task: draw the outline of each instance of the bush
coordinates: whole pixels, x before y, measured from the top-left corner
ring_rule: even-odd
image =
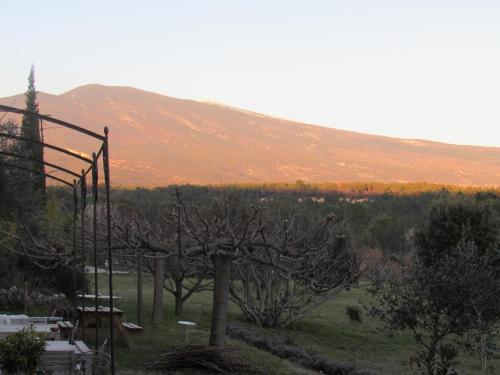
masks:
[[[75,298],[75,292],[73,278],[73,269],[66,267],[60,267],[55,270],[53,278],[53,286],[58,292],[63,293],[69,298]],[[86,293],[89,289],[89,285],[87,280],[83,276],[80,270],[75,273],[76,287],[76,291],[86,290]]]
[[[36,370],[40,364],[45,348],[45,342],[43,338],[31,328],[28,328],[8,336],[4,341],[0,341],[0,369],[6,374],[17,374],[21,373],[30,374]]]
[[[358,369],[350,365],[337,362],[320,354],[310,352],[298,346],[286,344],[288,340],[281,340],[268,337],[263,337],[253,330],[237,325],[228,325],[226,329],[227,334],[232,338],[241,340],[255,347],[269,352],[276,356],[295,362],[306,368],[328,375],[369,375],[372,373]]]
[[[68,306],[65,294],[53,294],[43,293],[39,291],[31,291],[27,296],[26,302],[28,309],[46,307],[49,311],[49,312],[55,309],[64,309]],[[25,296],[23,288],[19,288],[13,285],[10,289],[0,289],[0,305],[3,310],[17,310],[23,307],[25,302]]]
[[[362,314],[359,308],[355,306],[348,306],[346,309],[346,313],[348,316],[351,322],[360,323],[362,322]]]

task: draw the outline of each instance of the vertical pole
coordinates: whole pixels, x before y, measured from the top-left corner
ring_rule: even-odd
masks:
[[[26,279],[26,275],[25,273],[24,284],[23,298],[24,300],[24,315],[27,315],[28,313],[28,280]]]
[[[85,232],[84,228],[85,222],[86,195],[86,181],[85,172],[86,171],[82,170],[81,185],[81,240],[81,261],[82,283],[82,311],[81,318],[82,336],[82,340],[85,340],[85,288],[86,284],[85,267],[85,237],[84,239]]]
[[[153,305],[152,320],[155,324],[161,321],[163,316],[162,312],[163,308],[163,298],[164,276],[164,264],[163,259],[160,254],[156,254],[154,261],[154,288]]]
[[[144,322],[143,291],[143,256],[142,252],[139,252],[137,262],[137,313],[138,325],[144,326]]]
[[[77,219],[78,207],[77,184],[76,179],[73,182],[73,203],[74,207],[73,214],[73,267],[72,271],[73,275],[73,290],[75,294],[73,297],[73,323],[75,323],[75,317],[77,313],[77,295],[76,297],[77,289],[77,283],[76,279],[77,271],[77,225],[76,223]]]
[[[98,313],[98,301],[98,263],[97,240],[97,218],[98,184],[98,171],[96,153],[93,153],[92,175],[93,201],[93,235],[94,257],[94,287],[95,301],[94,305],[96,313],[95,318],[95,343],[96,351],[98,350],[99,328]]]
[[[107,223],[107,236],[108,258],[108,275],[109,289],[110,321],[110,345],[111,367],[111,375],[115,375],[114,346],[114,328],[113,315],[114,311],[113,290],[113,267],[111,243],[111,223],[110,190],[110,181],[109,158],[109,146],[108,137],[109,129],[106,127],[104,128],[105,138],[103,145],[103,159],[105,183],[106,197]]]

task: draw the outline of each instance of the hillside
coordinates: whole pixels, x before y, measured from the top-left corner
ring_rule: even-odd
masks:
[[[98,85],[86,85],[60,95],[39,93],[40,112],[65,120],[101,133],[104,125],[110,128],[113,185],[150,187],[178,183],[199,183],[289,181],[303,180],[309,182],[355,181],[410,182],[423,181],[447,184],[476,185],[500,185],[500,148],[455,145],[419,140],[411,140],[369,135],[284,120],[221,105],[173,98],[128,87],[110,87]],[[51,125],[46,125],[44,132],[45,140],[50,143],[63,144],[70,149],[88,153],[94,149],[94,145],[83,137]],[[24,100],[22,96],[0,99],[1,104],[23,108]],[[78,169],[80,165],[64,162],[48,151],[47,158]]]

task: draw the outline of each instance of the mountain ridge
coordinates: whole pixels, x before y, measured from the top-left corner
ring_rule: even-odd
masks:
[[[309,182],[371,181],[390,182],[424,182],[463,185],[500,186],[500,148],[469,145],[457,145],[418,139],[404,139],[379,135],[372,135],[283,119],[221,104],[171,97],[126,86],[109,86],[91,84],[81,86],[58,95],[39,93],[40,112],[102,133],[103,126],[109,126],[113,181],[115,185],[154,187],[175,183],[199,183],[292,182],[298,180]],[[87,153],[95,150],[91,140],[75,136],[62,129],[47,126],[45,133],[47,141]],[[21,107],[25,104],[20,95],[0,99],[1,104]],[[48,153],[46,158],[74,169],[79,167],[73,162],[62,159],[57,155]]]

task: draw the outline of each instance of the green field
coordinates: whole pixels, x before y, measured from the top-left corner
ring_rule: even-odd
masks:
[[[288,339],[294,344],[323,354],[341,362],[346,362],[382,375],[418,374],[410,369],[408,361],[415,348],[412,337],[405,333],[386,334],[379,322],[364,315],[362,324],[351,323],[345,312],[347,306],[359,306],[362,310],[362,305],[368,302],[368,298],[362,287],[343,293],[303,320],[286,329],[259,329],[263,335],[273,335]],[[146,322],[145,331],[140,335],[132,337],[132,348],[128,349],[121,343],[117,343],[117,366],[120,374],[133,374],[142,372],[148,363],[154,361],[161,350],[170,345],[181,345],[185,343],[183,328],[176,324],[177,320],[195,320],[201,312],[200,324],[190,332],[189,342],[193,344],[206,344],[208,339],[211,304],[211,292],[197,293],[186,303],[184,315],[180,316],[173,316],[173,297],[165,293],[164,322],[155,326],[150,322],[152,299],[152,280],[146,280],[144,291]],[[244,357],[256,368],[267,374],[309,374],[313,373],[297,365],[250,346],[239,341],[228,339],[228,345],[239,350]],[[124,309],[127,321],[136,322],[136,294],[135,277],[119,275],[114,278],[115,294],[125,297],[118,302],[118,307]],[[460,356],[459,374],[479,374],[480,370],[478,357],[467,354]],[[229,321],[247,324],[236,305],[231,305]],[[490,361],[492,375],[500,371],[500,359]],[[102,279],[102,292],[106,292],[106,281]],[[195,372],[182,372],[190,374]]]

